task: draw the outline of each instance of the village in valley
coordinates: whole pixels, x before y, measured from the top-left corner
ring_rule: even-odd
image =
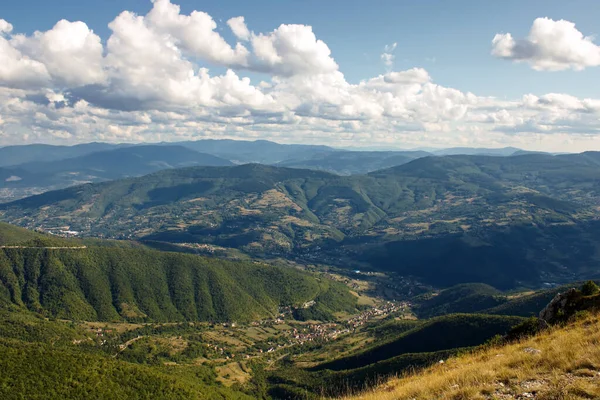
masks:
[[[364,292],[370,286],[359,280],[346,278],[333,274],[327,274],[329,279],[341,280],[351,287],[364,304],[359,314],[340,316],[335,321],[297,320],[293,317],[299,309],[309,309],[316,305],[316,301],[309,301],[297,307],[281,306],[273,318],[243,323],[231,322],[215,323],[166,323],[160,324],[138,323],[84,323],[90,335],[87,341],[92,341],[116,358],[139,361],[145,357],[145,362],[172,365],[204,364],[214,366],[222,382],[227,385],[244,382],[250,375],[248,365],[255,359],[270,365],[288,355],[301,354],[303,358],[312,351],[317,351],[331,343],[352,343],[358,338],[365,340],[367,328],[374,323],[388,319],[414,319],[411,309],[412,305],[409,301],[393,301],[367,297]]]

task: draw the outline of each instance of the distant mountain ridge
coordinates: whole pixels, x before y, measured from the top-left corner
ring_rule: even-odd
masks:
[[[91,143],[70,146],[61,146],[37,144],[0,147],[0,167],[15,171],[0,171],[0,202],[6,202],[31,195],[84,183],[123,178],[130,176],[139,176],[163,169],[193,165],[228,165],[224,161],[237,164],[257,163],[295,168],[320,170],[342,175],[358,175],[405,164],[415,159],[433,155],[455,155],[459,154],[509,156],[532,153],[514,148],[495,149],[475,148],[456,148],[427,151],[409,150],[375,151],[353,151],[321,145],[281,144],[266,140],[256,140],[203,139],[192,141],[133,144]],[[146,153],[145,158],[155,148],[154,160],[139,161],[140,165],[132,165],[136,160],[130,159],[134,148]],[[203,160],[195,160],[185,149],[203,154]],[[210,160],[209,155],[224,160],[219,162],[215,159]],[[177,156],[173,154],[176,147],[181,154]],[[160,148],[167,149],[164,154],[160,154]],[[176,162],[177,157],[181,158],[182,162]]]
[[[165,169],[197,165],[208,166],[229,166],[234,164],[229,161],[210,154],[199,153],[183,146],[129,146],[114,148],[90,153],[71,158],[48,161],[33,161],[21,164],[17,166],[0,168],[0,190],[10,191],[16,198],[49,190],[58,189],[84,183],[97,182],[135,176],[140,176]]]
[[[458,147],[450,148],[438,150],[432,152],[433,154],[442,156],[451,155],[475,155],[498,156],[510,156],[523,150],[516,148],[512,147],[498,148],[480,148]]]
[[[42,144],[20,145],[0,147],[0,167],[13,166],[30,162],[36,162],[53,161],[76,157],[96,152],[131,146],[126,144],[91,143],[69,146],[48,145]]]
[[[66,174],[87,175],[104,179],[116,179],[131,176],[138,176],[148,174],[162,169],[175,168],[198,165],[207,166],[230,166],[234,164],[229,161],[209,154],[200,153],[181,146],[133,146],[105,151],[96,152],[82,156],[55,161],[45,162],[32,162],[19,165],[19,168],[31,173],[44,174]]]
[[[375,171],[405,164],[418,158],[429,156],[432,154],[421,151],[336,151],[338,152],[321,153],[309,159],[296,159],[284,161],[277,164],[277,166],[297,168],[314,169],[335,173],[341,175],[350,175],[363,174]]]

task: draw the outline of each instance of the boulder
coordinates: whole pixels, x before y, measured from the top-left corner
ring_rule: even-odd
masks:
[[[549,323],[564,315],[567,311],[567,307],[571,302],[571,301],[577,297],[578,292],[575,288],[571,288],[566,292],[562,293],[558,293],[550,302],[539,314],[539,320]]]

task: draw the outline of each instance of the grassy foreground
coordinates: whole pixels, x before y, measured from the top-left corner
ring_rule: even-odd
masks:
[[[600,399],[600,323],[599,314],[587,314],[566,326],[556,326],[534,337],[503,346],[493,346],[475,353],[452,358],[420,372],[391,380],[387,383],[357,396],[343,398],[349,400],[451,399],[455,400],[470,399],[517,399],[532,398],[545,400]]]

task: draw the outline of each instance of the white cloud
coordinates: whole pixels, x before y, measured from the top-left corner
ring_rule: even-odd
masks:
[[[230,28],[234,34],[237,38],[244,41],[248,41],[250,37],[250,32],[247,27],[243,16],[238,16],[240,17],[235,17],[228,20],[227,23]]]
[[[144,20],[149,28],[162,35],[167,35],[173,44],[190,53],[211,62],[228,66],[247,65],[248,50],[240,44],[233,48],[215,31],[217,24],[209,14],[199,11],[193,11],[189,16],[180,14],[180,7],[167,0],[153,0],[154,4],[153,8]]]
[[[272,32],[265,34],[252,35],[251,41],[253,49],[252,69],[278,76],[311,75],[331,73],[338,70],[338,65],[331,56],[331,52],[328,46],[321,40],[317,39],[311,27],[304,25],[290,25],[282,24]]]
[[[10,87],[23,88],[41,86],[46,85],[50,80],[50,75],[46,67],[43,63],[30,59],[20,51],[13,47],[11,43],[5,38],[0,35],[0,85]]]
[[[431,81],[431,78],[426,70],[422,68],[414,68],[404,71],[388,72],[384,77],[384,82],[392,84],[411,84],[415,83],[419,84],[423,84]]]
[[[51,30],[44,32],[35,32],[33,36],[15,35],[11,41],[12,46],[19,50],[30,59],[35,60],[43,64],[57,84],[70,87],[101,83],[105,80],[105,72],[103,68],[103,48],[100,37],[93,33],[84,22],[71,22],[61,19]]]
[[[6,20],[2,19],[0,19],[0,34],[6,34],[12,32],[13,28],[12,24],[8,23]]]
[[[522,145],[545,134],[544,146],[563,146],[567,136],[576,144],[600,142],[600,100],[579,98],[560,93],[506,100],[480,96],[437,84],[425,68],[394,70],[391,56],[386,73],[355,83],[348,82],[333,57],[330,48],[306,25],[281,25],[271,32],[251,32],[242,16],[226,21],[239,43],[230,44],[221,36],[216,21],[209,15],[198,10],[184,16],[177,5],[167,0],[155,0],[151,11],[146,16],[124,11],[108,25],[112,32],[105,44],[82,22],[59,21],[51,30],[27,35],[15,33],[8,22],[0,20],[0,112],[2,124],[0,143],[115,141],[121,142],[182,140],[198,138],[261,138],[289,142],[316,142],[343,146],[378,145],[385,146]],[[510,55],[514,48],[509,39],[503,37],[496,41],[497,54]],[[245,75],[249,70],[265,73],[260,82],[254,82]],[[214,75],[208,68],[216,64],[226,72]],[[384,53],[393,56],[395,43],[384,48]]]
[[[515,40],[510,33],[496,35],[492,42],[492,52],[494,56],[519,62],[528,62],[534,70],[547,71],[557,71],[571,69],[579,71],[587,67],[600,66],[600,47],[593,42],[593,38],[582,34],[576,27],[574,23],[563,20],[555,21],[548,18],[538,18],[534,22],[527,38]]]

